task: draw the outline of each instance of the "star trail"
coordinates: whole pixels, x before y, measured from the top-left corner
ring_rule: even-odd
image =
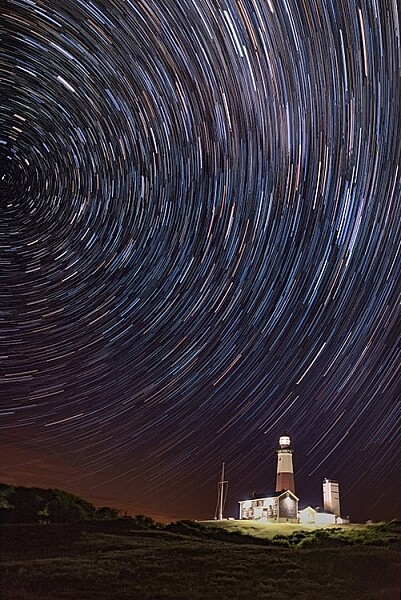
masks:
[[[343,504],[354,519],[396,517],[401,512],[400,439],[401,417],[399,330],[401,195],[401,67],[400,12],[397,0],[206,0],[5,0],[1,6],[0,137],[1,172],[0,281],[1,481],[60,488],[167,518],[212,516],[221,461],[226,461],[232,515],[243,494],[273,488],[276,438],[287,430],[293,442],[297,492],[302,501],[320,503],[323,476],[339,480]]]

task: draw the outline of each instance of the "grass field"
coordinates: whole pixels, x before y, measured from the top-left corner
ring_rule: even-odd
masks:
[[[260,538],[193,524],[176,525],[167,529],[133,530],[128,523],[120,522],[78,523],[70,525],[9,525],[0,528],[1,550],[0,597],[4,600],[208,600],[363,600],[401,600],[401,532],[396,529],[368,533],[368,544],[355,537],[352,543],[317,536],[310,546],[289,548],[273,545],[273,539],[264,539],[261,525],[225,522],[225,529],[246,528]],[[295,530],[287,531],[291,526],[279,526],[278,530],[268,529],[269,536],[282,535],[284,530],[293,535]]]
[[[225,520],[221,521],[211,520],[202,522],[201,523],[208,527],[214,527],[223,529],[230,532],[238,532],[241,534],[249,535],[267,540],[272,538],[277,535],[289,536],[301,532],[311,533],[316,531],[317,527],[313,525],[306,525],[287,523],[270,523],[268,524],[257,521],[247,520]],[[366,532],[367,526],[362,524],[348,524],[339,526],[333,525],[324,526],[326,530],[340,529],[350,533]]]
[[[257,521],[242,520],[224,520],[222,521],[206,521],[202,523],[206,526],[222,528],[228,531],[236,532],[266,539],[270,539],[277,535],[289,535],[301,531],[312,531],[316,529],[315,527],[310,527],[302,525],[287,523],[283,523],[277,524],[273,523],[269,524],[265,524]]]

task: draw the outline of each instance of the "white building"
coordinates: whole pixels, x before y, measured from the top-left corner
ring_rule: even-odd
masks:
[[[291,490],[261,494],[255,495],[239,502],[239,519],[244,519],[261,520],[267,522],[291,522],[296,523],[298,519],[298,498]]]
[[[334,524],[336,523],[336,518],[334,514],[330,512],[322,510],[318,508],[312,508],[311,506],[307,506],[306,508],[299,510],[298,515],[300,524],[307,525],[313,525],[320,526]]]

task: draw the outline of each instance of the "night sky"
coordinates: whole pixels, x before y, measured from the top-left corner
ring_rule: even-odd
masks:
[[[401,215],[401,70],[400,7],[396,0],[3,0],[1,9],[0,154],[1,158],[0,253],[0,482],[67,489],[92,501],[163,519],[213,517],[222,460],[229,480],[227,515],[238,516],[237,502],[249,493],[274,490],[277,437],[287,431],[293,442],[296,490],[302,504],[322,505],[322,479],[327,476],[340,482],[343,513],[358,521],[401,516],[401,424],[399,322]]]

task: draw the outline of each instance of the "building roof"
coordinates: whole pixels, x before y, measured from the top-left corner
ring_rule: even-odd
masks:
[[[328,514],[333,515],[334,513],[328,510],[325,510],[320,507],[316,507],[314,508],[310,505],[307,506],[302,508],[300,508],[298,512],[303,512],[309,510],[310,510],[316,513],[323,514]]]
[[[299,511],[297,512],[303,512],[309,510],[315,512],[316,512],[316,508],[315,510],[311,505],[309,505],[302,508],[299,508]]]
[[[297,500],[299,500],[299,498],[290,490],[282,490],[282,491],[259,493],[257,494],[255,493],[251,495],[246,497],[242,500],[240,502],[251,500],[265,499],[279,497],[286,494],[290,494],[292,496]]]

